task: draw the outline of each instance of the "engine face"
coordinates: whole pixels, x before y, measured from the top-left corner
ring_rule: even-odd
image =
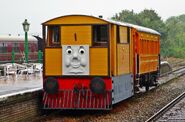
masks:
[[[62,48],[62,54],[63,58],[62,59],[62,63],[63,75],[89,75],[89,46],[87,45],[63,45]]]

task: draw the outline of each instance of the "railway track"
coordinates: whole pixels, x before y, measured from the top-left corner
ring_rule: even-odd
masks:
[[[146,122],[149,122],[162,121],[173,120],[171,121],[179,119],[177,120],[180,120],[185,121],[185,118],[168,118],[166,115],[165,120],[164,119],[162,120],[163,119],[159,119],[173,107],[177,104],[182,100],[184,99],[184,103],[185,101],[185,92],[184,92],[168,104],[165,106],[159,111],[147,120]]]
[[[179,68],[165,73],[161,74],[158,80],[158,85],[157,86],[163,85],[161,84],[167,83],[167,82],[179,77],[185,74],[185,66],[183,66],[179,67]],[[140,88],[140,91],[136,93],[138,94],[141,94],[145,93],[146,90],[144,88]],[[150,86],[150,90],[151,90],[156,88],[156,86],[152,86],[151,88]]]
[[[160,77],[164,77],[172,74],[178,74],[185,73],[185,66],[182,66],[177,69],[170,71],[166,73],[161,74]]]
[[[170,71],[166,73],[161,74],[158,80],[159,85],[166,83],[169,81],[179,77],[185,74],[185,66],[182,66],[177,69]]]
[[[104,116],[111,116],[110,118],[114,120],[113,118],[115,117],[112,117],[114,112],[120,111],[119,109],[115,107],[114,109],[115,109],[113,113],[112,112],[105,114],[105,112],[100,113],[94,112],[90,113],[86,111],[85,113],[80,112],[81,114],[79,115],[79,111],[75,112],[74,113],[70,111],[69,113],[67,112],[56,111],[54,115],[54,112],[52,112],[52,114],[45,115],[37,119],[39,120],[36,121],[61,121],[66,120],[66,121],[70,120],[77,121],[92,120],[92,122],[95,118],[93,117],[100,116],[101,116],[101,114]],[[170,72],[167,73],[169,74],[165,74],[161,75],[161,78],[164,78],[165,82],[159,84],[162,84],[169,81],[182,75],[185,74],[185,66],[184,66]],[[126,103],[127,105],[127,102],[123,102],[121,107],[126,105],[123,105]],[[120,120],[119,117],[114,121]],[[100,121],[102,120],[101,119],[103,120],[102,118],[105,118],[103,117],[100,119]],[[169,77],[171,78],[167,78],[167,79],[166,81],[166,77]],[[142,94],[145,94],[146,95],[144,91]],[[144,122],[146,120],[145,118]],[[155,87],[154,88],[155,90]],[[73,117],[74,116],[76,117]]]

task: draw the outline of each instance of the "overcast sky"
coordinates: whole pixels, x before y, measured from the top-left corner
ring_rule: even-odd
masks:
[[[164,20],[171,16],[177,16],[183,14],[185,14],[185,0],[0,0],[0,35],[4,35],[11,34],[15,35],[20,34],[24,34],[22,27],[22,22],[23,22],[25,18],[27,18],[31,25],[30,24],[30,29],[29,34],[37,34],[37,33],[41,35],[41,23],[49,19],[60,16],[70,14],[82,14],[93,15],[97,16],[102,14],[104,18],[109,18],[113,16],[115,13],[121,12],[120,11],[125,9],[132,10],[132,9],[137,13],[141,11],[146,8],[147,9],[154,9],[162,18]]]

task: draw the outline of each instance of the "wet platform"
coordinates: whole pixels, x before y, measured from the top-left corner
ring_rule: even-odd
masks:
[[[34,118],[39,116],[41,112],[40,109],[41,109],[42,91],[42,69],[41,64],[2,64],[0,67],[1,72],[0,73],[0,122],[9,121],[26,121],[30,120],[31,121],[33,117]]]
[[[28,92],[33,91],[41,90],[42,88],[42,74],[30,74],[32,75],[27,75],[15,76],[1,77],[0,80],[0,98],[11,96],[24,93]]]
[[[42,73],[38,74],[20,75],[13,76],[15,75],[13,75],[0,77],[0,122],[4,122],[9,121],[9,122],[14,121],[31,121],[32,119],[37,117],[40,116],[41,112],[42,89]]]

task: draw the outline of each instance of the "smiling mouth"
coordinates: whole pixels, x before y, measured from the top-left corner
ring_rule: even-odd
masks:
[[[79,68],[80,69],[73,69],[75,68],[72,69],[68,72],[76,74],[85,72],[83,70]]]
[[[80,63],[71,63],[71,66],[74,68],[79,68],[80,67]]]

